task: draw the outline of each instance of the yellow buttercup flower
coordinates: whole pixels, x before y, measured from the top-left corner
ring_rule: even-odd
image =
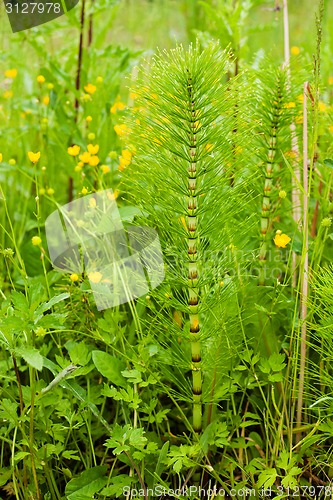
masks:
[[[94,155],[95,156],[91,156],[91,158],[89,160],[89,165],[93,167],[97,166],[98,165],[100,161],[98,156]]]
[[[121,156],[119,158],[119,163],[121,167],[124,167],[130,165],[131,161],[131,160],[124,158]]]
[[[96,155],[98,153],[99,149],[99,145],[96,145],[90,144],[87,146],[88,152],[92,155]]]
[[[122,150],[122,154],[121,155],[123,158],[128,160],[131,161],[132,157],[132,152],[129,150]]]
[[[110,168],[108,165],[103,165],[99,168],[101,168],[103,174],[105,174],[109,173],[111,169]]]
[[[285,234],[280,230],[277,230],[276,233],[274,240],[275,245],[280,248],[286,248],[286,246],[291,240],[291,238]]]
[[[332,134],[333,132],[333,125],[330,125],[329,128],[329,130]]]
[[[296,56],[300,54],[300,48],[297,46],[292,46],[291,49],[291,54]]]
[[[99,76],[96,78],[96,82],[98,83],[102,83],[103,81],[103,77]]]
[[[35,246],[39,246],[42,242],[41,238],[38,236],[33,236],[31,242],[32,240],[32,244]]]
[[[80,146],[76,145],[72,145],[74,146],[68,147],[68,151],[67,149],[69,155],[72,156],[77,156],[79,154],[80,150]]]
[[[43,84],[45,81],[45,77],[42,75],[38,75],[37,78],[37,82],[41,84]]]
[[[90,83],[88,83],[85,87],[84,85],[84,90],[89,94],[94,94],[97,88],[96,86]]]
[[[116,189],[113,193],[107,192],[107,196],[110,201],[115,200],[118,198],[120,190],[118,189]]]
[[[3,160],[3,156],[1,152],[0,155],[0,164]]]
[[[96,208],[97,204],[96,199],[93,197],[89,199],[89,206],[92,208]]]
[[[70,280],[73,282],[75,282],[79,280],[79,278],[78,274],[74,273],[73,272],[70,276]]]
[[[91,122],[93,118],[89,115],[89,116],[86,117],[86,121],[89,122]]]
[[[82,195],[86,195],[88,193],[88,189],[85,187],[83,187],[81,191],[81,192]]]
[[[89,162],[91,155],[89,152],[85,152],[83,153],[79,156],[79,159],[84,163],[89,163]]]
[[[287,152],[286,151],[285,156],[293,159],[297,158],[297,155],[295,151],[291,150]]]
[[[95,138],[96,137],[94,133],[90,132],[92,133],[87,134],[89,135],[87,136],[90,141],[93,141]]]
[[[120,101],[117,102],[116,101],[110,109],[110,111],[112,114],[116,114],[118,110],[119,111],[122,111],[126,107],[124,103]]]
[[[295,108],[296,106],[295,102],[289,102],[285,104],[284,107],[285,108]]]
[[[6,70],[4,74],[6,78],[8,78],[12,79],[16,78],[17,74],[17,69],[9,69],[7,70]]]
[[[333,76],[329,76],[328,81],[329,85],[333,85]]]
[[[14,158],[10,158],[12,159],[9,159],[8,163],[10,163],[8,164],[12,166],[16,165],[16,160]]]
[[[34,153],[30,151],[29,153],[28,151],[28,156],[31,162],[35,164],[39,161],[41,154],[40,152]]]
[[[47,190],[47,194],[50,196],[52,196],[54,193],[55,192],[53,188],[48,188]]]
[[[43,100],[43,104],[46,105],[48,105],[50,101],[50,97],[48,96],[44,96]]]
[[[130,131],[126,124],[118,124],[114,126],[114,129],[117,135],[119,136],[123,136]]]
[[[319,112],[325,112],[327,108],[326,104],[324,102],[320,101],[319,100],[318,107]]]
[[[92,272],[88,274],[89,281],[90,281],[95,284],[99,283],[101,280],[103,276],[100,272]]]
[[[47,86],[48,89],[51,90],[54,88],[54,84],[50,83],[48,83]]]

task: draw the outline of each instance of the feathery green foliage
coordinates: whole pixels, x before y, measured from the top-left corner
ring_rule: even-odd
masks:
[[[239,83],[226,78],[231,59],[229,52],[222,52],[218,45],[210,44],[203,51],[198,44],[186,50],[181,47],[154,58],[149,67],[149,79],[146,84],[146,66],[136,89],[140,113],[135,115],[139,121],[130,140],[138,145],[136,160],[127,171],[127,181],[134,203],[147,213],[147,223],[153,224],[158,230],[166,257],[166,278],[162,286],[151,293],[151,299],[157,302],[154,321],[155,334],[158,341],[167,344],[181,362],[173,363],[182,373],[179,379],[187,388],[186,371],[192,370],[193,414],[193,428],[196,433],[202,430],[202,401],[213,403],[214,387],[205,386],[205,381],[220,381],[222,374],[207,377],[213,351],[223,360],[224,370],[229,366],[225,359],[235,354],[240,337],[231,333],[229,323],[235,322],[237,315],[237,299],[235,295],[235,284],[224,280],[228,266],[235,271],[235,262],[227,262],[228,253],[239,239],[246,223],[244,193],[251,180],[237,178],[237,185],[230,186],[230,172],[238,169],[236,150],[242,135],[234,130],[234,112],[237,95],[234,87]],[[179,319],[174,320],[172,314],[166,315],[166,308]]]

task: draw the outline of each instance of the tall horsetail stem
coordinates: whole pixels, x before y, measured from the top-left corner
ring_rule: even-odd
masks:
[[[190,128],[189,133],[189,147],[190,159],[188,167],[188,196],[187,219],[188,239],[187,243],[188,255],[188,290],[191,350],[192,363],[193,399],[193,430],[198,433],[202,430],[202,386],[201,353],[200,330],[198,308],[199,301],[197,249],[198,243],[197,230],[198,220],[197,211],[198,207],[197,198],[197,164],[196,160],[197,122],[195,104],[195,96],[191,77],[189,74],[187,86],[188,93],[189,119]]]
[[[260,224],[261,243],[259,253],[259,261],[260,265],[259,270],[259,285],[261,286],[265,285],[266,275],[267,247],[267,233],[269,229],[271,209],[271,196],[273,171],[276,153],[276,144],[277,130],[279,122],[282,96],[281,91],[281,81],[278,82],[277,99],[272,106],[274,106],[273,111],[271,125],[271,131],[268,146],[268,150],[265,175],[264,192],[262,204],[261,225]]]

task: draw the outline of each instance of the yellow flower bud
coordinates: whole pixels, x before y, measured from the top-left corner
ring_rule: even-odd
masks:
[[[42,242],[41,238],[38,236],[33,236],[31,242],[32,240],[32,244],[35,246],[39,246]]]

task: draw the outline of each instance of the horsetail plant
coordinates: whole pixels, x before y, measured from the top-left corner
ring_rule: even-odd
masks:
[[[264,193],[262,201],[261,214],[261,222],[260,226],[261,244],[259,252],[259,260],[260,264],[259,271],[259,285],[265,285],[266,277],[266,269],[265,267],[267,255],[267,234],[270,228],[271,204],[271,197],[273,173],[274,166],[276,159],[276,143],[277,131],[281,123],[282,105],[283,105],[282,90],[284,84],[283,79],[283,75],[279,72],[275,84],[272,88],[272,99],[270,107],[267,111],[268,112],[269,126],[268,136],[264,137],[267,149],[267,157],[265,171],[265,176]]]
[[[193,412],[190,427],[197,436],[212,418],[212,404],[217,405],[219,386],[227,381],[228,359],[232,359],[241,329],[235,327],[238,312],[234,283],[238,277],[229,278],[236,260],[225,250],[245,243],[247,232],[243,230],[248,218],[242,214],[249,190],[244,188],[244,183],[250,184],[250,177],[245,181],[236,172],[234,185],[230,186],[230,171],[237,171],[237,158],[234,154],[235,143],[240,148],[241,132],[235,132],[234,122],[234,80],[227,81],[227,72],[232,59],[228,51],[222,52],[218,45],[210,44],[202,50],[197,43],[186,51],[181,46],[171,51],[158,54],[149,65],[149,79],[147,83],[147,64],[139,72],[137,88],[137,112],[130,127],[137,146],[137,154],[131,166],[124,173],[125,184],[136,205],[141,208],[148,224],[155,226],[159,233],[165,258],[166,277],[162,285],[150,294],[149,303],[154,305],[154,313],[149,316],[146,328],[157,340],[160,346],[160,361],[166,365],[172,384],[168,383],[168,392],[177,399],[192,402]],[[209,404],[205,413],[204,403]]]
[[[260,232],[261,240],[259,255],[259,276],[258,283],[261,287],[266,284],[266,264],[268,248],[268,237],[271,227],[271,216],[272,204],[271,197],[273,186],[274,169],[277,163],[277,136],[282,128],[285,117],[285,113],[283,113],[283,107],[289,105],[286,103],[285,78],[285,70],[277,70],[272,73],[270,81],[266,80],[264,84],[262,79],[260,93],[270,94],[270,99],[264,99],[260,96],[265,108],[262,116],[264,153],[267,157],[263,159],[265,163],[264,177],[265,175],[261,212]]]

